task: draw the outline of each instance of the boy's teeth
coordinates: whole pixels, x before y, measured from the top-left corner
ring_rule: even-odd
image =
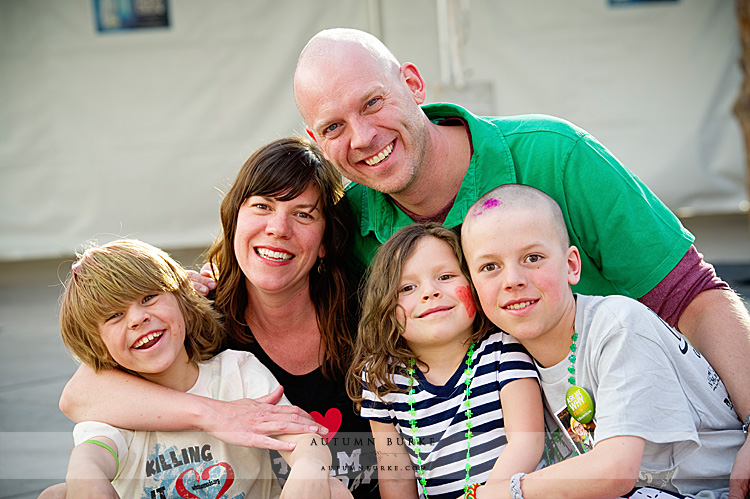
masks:
[[[137,342],[134,344],[134,348],[138,349],[139,348],[148,343],[152,341],[156,338],[162,337],[163,333],[164,332],[159,332],[155,333],[150,333],[142,338]]]
[[[513,310],[525,308],[533,303],[530,301],[525,301],[527,302],[522,302],[506,306],[507,307],[504,308]]]
[[[288,253],[272,251],[267,249],[262,248],[258,248],[257,253],[261,256],[268,259],[281,261],[285,261],[289,260],[294,256]]]
[[[378,164],[384,160],[389,156],[393,149],[393,143],[391,143],[382,151],[376,156],[370,159],[363,161],[369,166],[373,166]]]

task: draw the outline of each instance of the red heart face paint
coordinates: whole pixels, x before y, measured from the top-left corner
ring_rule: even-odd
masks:
[[[469,317],[473,318],[476,314],[476,306],[469,286],[463,286],[456,289],[456,293],[464,306],[466,310]]]

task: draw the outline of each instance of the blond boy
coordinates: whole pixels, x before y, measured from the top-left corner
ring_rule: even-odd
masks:
[[[222,327],[209,302],[194,291],[185,271],[165,253],[145,243],[134,240],[119,240],[97,248],[88,249],[74,265],[62,299],[61,324],[63,341],[74,356],[97,371],[108,368],[122,369],[166,387],[221,400],[264,396],[276,389],[278,384],[269,371],[249,352],[225,351],[213,357],[223,339]],[[149,498],[182,497],[279,498],[280,488],[274,475],[267,450],[229,445],[203,432],[150,432],[123,430],[102,423],[85,422],[77,425],[74,431],[76,446],[72,453],[66,479],[67,491],[60,487],[50,491],[46,497],[65,494],[69,497],[142,497]],[[331,497],[331,491],[351,497],[338,480],[328,477],[331,455],[318,436],[309,434],[278,437],[296,443],[294,451],[281,453],[292,468],[281,497],[310,498]]]

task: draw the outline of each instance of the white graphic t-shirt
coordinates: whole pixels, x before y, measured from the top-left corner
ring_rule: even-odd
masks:
[[[74,428],[75,445],[102,436],[112,439],[116,444],[120,466],[113,485],[122,498],[158,499],[177,498],[241,499],[246,497],[264,499],[277,498],[281,490],[272,469],[268,450],[229,445],[203,432],[156,432],[124,430],[96,422],[82,422]],[[227,350],[209,360],[199,364],[199,375],[195,385],[187,392],[220,400],[234,400],[247,397],[256,398],[269,393],[279,385],[269,371],[250,353]],[[280,403],[290,404],[284,397]]]

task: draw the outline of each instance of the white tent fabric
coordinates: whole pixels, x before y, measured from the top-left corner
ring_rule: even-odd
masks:
[[[470,0],[465,26],[466,42],[462,49],[467,88],[455,90],[440,85],[436,4],[433,0],[352,2],[347,0],[280,0],[264,2],[182,0],[169,2],[170,27],[101,34],[96,31],[91,0],[5,0],[0,3],[0,260],[68,255],[91,237],[101,242],[118,237],[137,237],[166,248],[207,246],[217,233],[220,195],[252,150],[275,138],[305,131],[293,101],[291,85],[295,60],[308,38],[320,29],[337,26],[381,29],[380,35],[400,60],[417,63],[429,85],[429,100],[456,100],[479,112],[501,114],[546,113],[566,118],[593,133],[636,173],[678,214],[737,212],[748,196],[744,189],[745,159],[738,124],[730,112],[740,86],[739,47],[733,1],[693,0],[611,7],[607,0]]]

